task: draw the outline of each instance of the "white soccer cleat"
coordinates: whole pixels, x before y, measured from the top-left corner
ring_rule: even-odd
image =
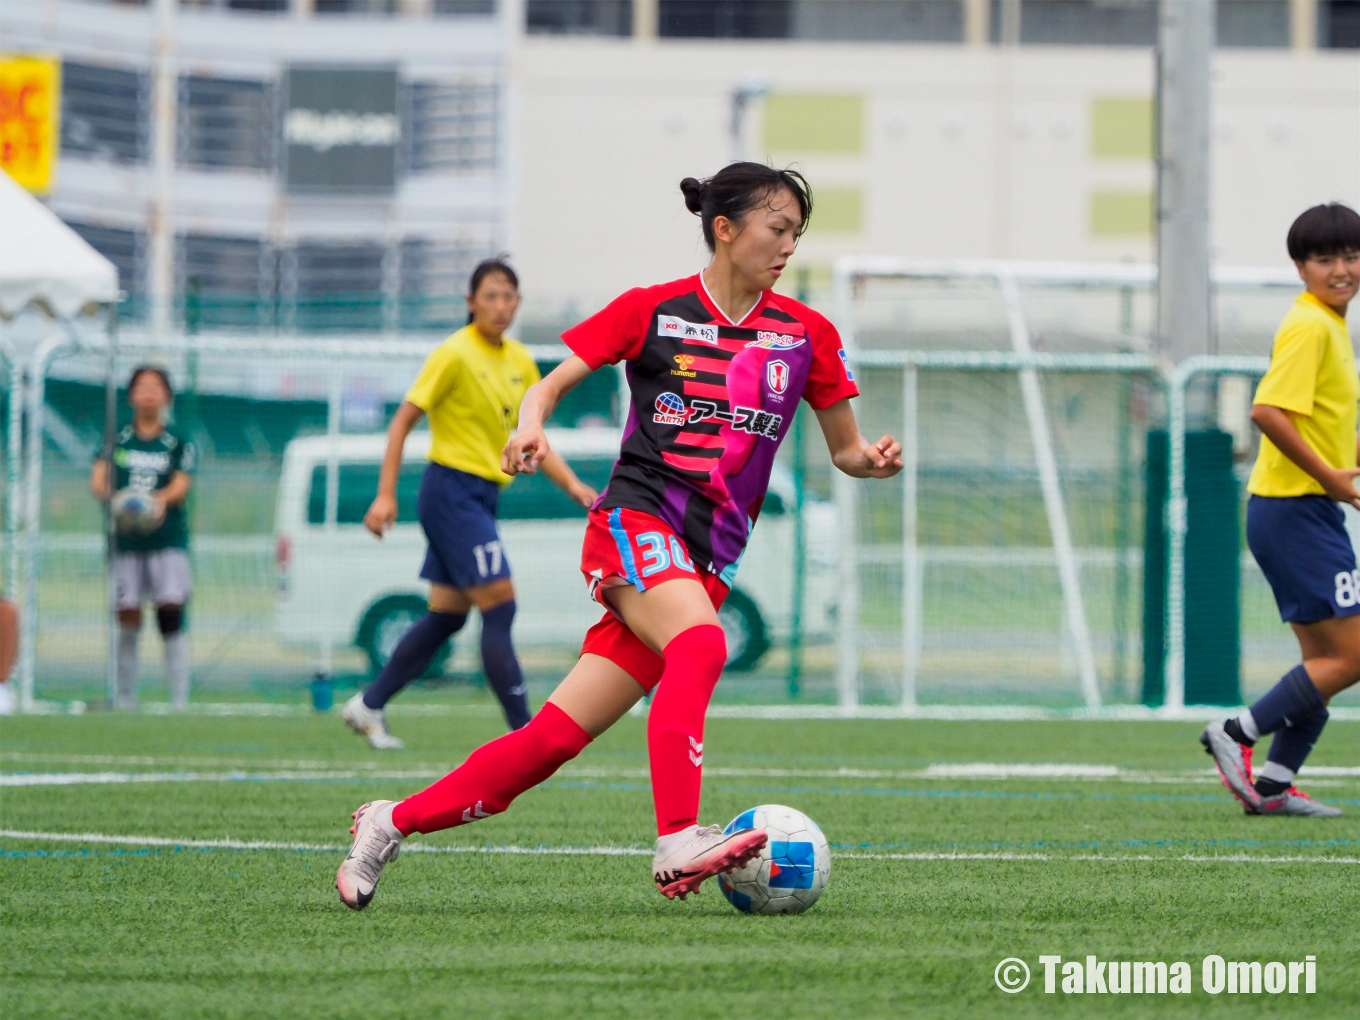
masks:
[[[386,726],[385,715],[382,711],[371,709],[363,703],[362,693],[355,695],[347,701],[342,710],[342,718],[347,725],[358,734],[365,736],[370,747],[382,750],[399,750],[404,748],[404,742],[390,734]]]
[[[747,829],[727,835],[717,826],[700,827],[696,825],[679,832],[659,837],[653,864],[654,878],[659,891],[669,898],[684,898],[691,892],[697,892],[702,881],[721,873],[725,873],[743,865],[760,853],[769,838],[763,829]]]
[[[9,683],[0,683],[0,716],[10,716],[14,714],[15,710],[15,699]]]
[[[396,859],[403,836],[391,822],[394,801],[380,800],[364,804],[352,816],[356,823],[350,830],[355,836],[350,852],[337,871],[335,886],[343,903],[352,910],[362,910],[371,902],[385,865]]]

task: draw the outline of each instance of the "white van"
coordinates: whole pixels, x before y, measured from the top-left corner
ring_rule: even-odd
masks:
[[[365,531],[361,521],[376,492],[386,435],[314,436],[291,441],[285,451],[276,515],[276,543],[280,595],[276,630],[283,644],[308,648],[358,646],[376,672],[409,626],[425,611],[427,584],[418,577],[426,545],[417,517],[417,494],[429,446],[429,432],[419,431],[409,436],[398,484],[398,522],[381,542]],[[520,646],[578,645],[603,611],[589,597],[578,569],[586,514],[541,473],[519,478],[500,495],[499,528],[512,568],[519,608],[514,638]],[[794,586],[795,490],[792,475],[777,465],[756,529],[720,618],[728,637],[729,669],[750,670],[774,643],[789,639]],[[802,630],[810,640],[825,636],[829,628],[829,598],[834,598],[835,508],[824,501],[805,500],[806,581]],[[550,442],[586,483],[603,490],[618,454],[621,433],[611,428],[548,430]],[[338,484],[328,526],[327,477],[333,450]],[[476,615],[456,641],[476,640]],[[438,675],[445,662],[432,663],[429,675]]]

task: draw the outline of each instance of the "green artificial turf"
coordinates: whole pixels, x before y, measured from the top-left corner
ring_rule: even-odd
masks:
[[[801,917],[749,917],[732,910],[711,882],[700,897],[668,903],[651,887],[648,856],[406,852],[387,871],[372,907],[357,915],[340,906],[331,884],[342,850],[200,848],[0,836],[0,1017],[34,1017],[403,1017],[850,1018],[1360,1016],[1360,947],[1357,943],[1360,777],[1322,775],[1309,789],[1349,811],[1342,820],[1245,819],[1211,775],[1192,724],[1088,722],[760,721],[716,718],[707,725],[704,821],[725,821],[758,802],[790,803],[817,819],[833,844],[833,878],[821,902]],[[107,715],[7,719],[0,726],[0,768],[12,773],[108,773],[105,783],[0,786],[0,825],[4,830],[346,845],[349,814],[363,800],[413,792],[501,729],[497,715],[481,707],[449,705],[443,714],[392,713],[392,727],[409,742],[404,753],[372,753],[329,715],[209,718]],[[653,835],[643,719],[627,718],[555,779],[524,795],[505,815],[418,841],[438,847],[649,847]],[[1196,991],[1186,996],[1044,995],[1038,957],[1049,952],[1070,959],[1189,961]],[[1317,959],[1316,995],[1209,995],[1200,989],[1203,956],[1259,961]],[[969,762],[1110,764],[1126,771],[1113,778],[937,778],[921,772],[931,764]],[[1312,759],[1316,766],[1355,766],[1358,725],[1332,723]],[[996,989],[992,971],[1004,957],[1022,957],[1035,973],[1029,988],[1013,996]]]

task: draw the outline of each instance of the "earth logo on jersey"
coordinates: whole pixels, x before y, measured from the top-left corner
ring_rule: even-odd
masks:
[[[669,392],[664,392],[656,397],[654,405],[655,411],[653,419],[655,423],[667,425],[682,425],[686,423],[688,415],[683,399],[675,393]]]
[[[783,394],[788,388],[790,377],[790,366],[782,360],[772,360],[767,363],[766,372],[767,385],[774,394]]]

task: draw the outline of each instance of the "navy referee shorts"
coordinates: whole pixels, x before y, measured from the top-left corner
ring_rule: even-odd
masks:
[[[1250,550],[1271,585],[1283,622],[1304,624],[1360,613],[1360,571],[1356,570],[1356,556],[1344,523],[1342,506],[1326,496],[1265,497],[1252,494],[1247,506],[1247,537]]]
[[[418,497],[418,517],[428,542],[428,548],[420,576],[430,582],[461,589],[475,588],[511,576],[510,567],[498,533],[496,518],[501,488],[496,482],[431,461],[423,475]]]

